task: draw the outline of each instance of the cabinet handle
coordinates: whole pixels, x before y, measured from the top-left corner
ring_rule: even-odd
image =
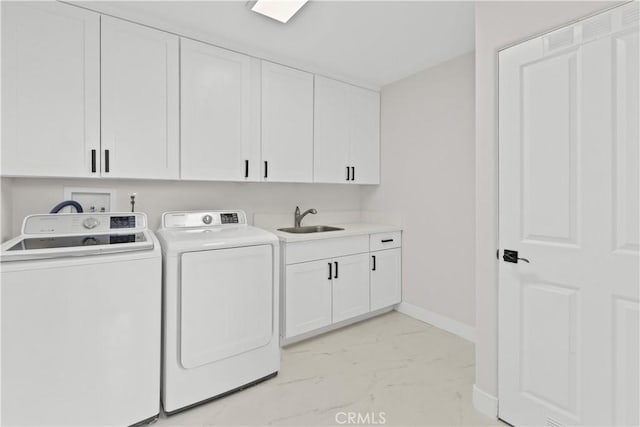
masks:
[[[376,271],[376,256],[374,255],[372,256],[373,264],[372,271]]]
[[[249,174],[249,160],[245,160],[245,178],[248,178]]]
[[[264,178],[267,178],[268,176],[268,161],[264,161]]]
[[[353,165],[351,168],[351,181],[354,181],[355,179],[355,168]]]
[[[385,239],[381,240],[381,243],[386,243],[393,242],[394,239]]]
[[[350,168],[348,165],[346,168],[347,174],[347,176],[346,181],[350,181]]]
[[[97,150],[93,149],[91,151],[91,172],[94,173],[96,172],[96,151]]]
[[[109,154],[110,154],[108,149],[106,149],[105,152],[105,171],[106,173],[110,172],[110,159]]]
[[[329,267],[329,275],[328,280],[331,280],[333,275],[332,272],[332,263],[330,262],[328,263]]]
[[[338,262],[334,262],[335,266],[335,274],[334,278],[337,279],[338,277]]]

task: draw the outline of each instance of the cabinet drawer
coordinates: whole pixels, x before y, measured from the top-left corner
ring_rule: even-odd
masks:
[[[329,238],[329,239],[290,243],[286,245],[286,264],[291,264],[314,260],[336,257],[367,252],[369,251],[369,235],[340,238]]]
[[[402,233],[399,231],[395,232],[370,234],[370,250],[373,251],[401,247],[402,243]]]

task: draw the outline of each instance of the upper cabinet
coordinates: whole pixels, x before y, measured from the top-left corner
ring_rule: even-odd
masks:
[[[177,179],[179,175],[179,76],[178,37],[170,34],[125,21],[103,16],[101,27],[101,90],[102,111],[101,146],[103,176],[123,178],[146,178]]]
[[[314,132],[314,182],[370,184],[378,184],[380,180],[380,100],[379,93],[316,75],[315,82]]]
[[[210,180],[260,181],[260,60],[189,39],[181,39],[180,58],[181,71],[180,76],[181,106],[180,110],[181,126],[181,179]]]
[[[351,181],[358,184],[380,184],[380,93],[351,85],[349,105],[351,109],[350,145],[350,164],[352,168]]]
[[[107,177],[120,178],[378,184],[380,179],[379,93],[175,35],[59,2],[2,2],[2,137],[0,173],[5,176],[76,177]]]
[[[2,2],[2,174],[14,176],[46,176],[89,177],[99,173],[98,159],[100,115],[99,94],[100,34],[99,15],[57,2]]]
[[[268,62],[262,60],[262,176],[265,181],[296,182],[312,182],[313,176],[313,82],[314,78],[312,74]]]
[[[347,84],[319,76],[315,76],[314,122],[314,182],[336,183],[349,182],[351,174],[350,166],[350,137],[349,133],[351,128],[348,105],[351,87]]]

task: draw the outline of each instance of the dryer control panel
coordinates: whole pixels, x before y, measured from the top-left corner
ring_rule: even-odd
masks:
[[[247,224],[246,215],[242,210],[235,210],[233,211],[219,211],[175,212],[168,212],[163,214],[162,221],[163,228],[176,228],[207,227],[236,226]]]

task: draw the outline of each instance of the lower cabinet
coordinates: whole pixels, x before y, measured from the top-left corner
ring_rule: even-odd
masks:
[[[286,266],[286,290],[285,294],[286,332],[287,337],[294,336],[369,312],[369,270],[368,253],[349,256],[306,262]]]
[[[371,262],[372,266],[370,276],[370,307],[372,311],[402,302],[401,301],[401,248],[390,249],[371,252]]]
[[[286,321],[285,336],[290,337],[329,325],[332,321],[332,284],[328,264],[331,260],[320,260],[290,265],[286,267],[286,278],[285,311]]]
[[[336,258],[333,261],[334,270],[332,287],[333,293],[333,299],[332,322],[335,323],[369,312],[369,264],[368,253],[360,254]]]
[[[376,234],[344,238],[328,239],[315,242],[308,242],[284,244],[283,269],[284,275],[282,308],[283,312],[281,334],[285,345],[289,339],[295,340],[302,335],[308,336],[314,331],[325,331],[332,325],[362,316],[368,313],[393,306],[401,302],[401,249],[400,245],[401,233],[396,232],[391,234]],[[382,249],[388,244],[396,246],[388,249]]]

